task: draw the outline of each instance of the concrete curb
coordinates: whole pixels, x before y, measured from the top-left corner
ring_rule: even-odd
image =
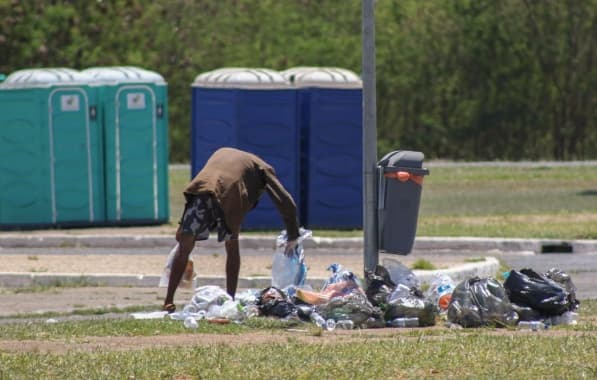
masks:
[[[498,250],[506,252],[517,251],[531,251],[537,253],[555,252],[580,253],[597,252],[597,240],[524,239],[506,238],[442,237],[420,237],[415,240],[414,250],[432,250],[436,251],[449,250],[468,250],[483,251]],[[116,248],[127,247],[134,248],[155,247],[172,247],[175,243],[174,236],[166,235],[75,235],[61,234],[24,236],[19,234],[5,234],[0,236],[0,247],[10,248],[29,247],[37,248],[62,247]],[[349,238],[337,238],[315,237],[304,242],[305,248],[350,249],[363,249],[363,238],[359,237]],[[254,249],[274,247],[276,238],[272,236],[243,236],[240,240],[241,248],[250,248]],[[215,248],[221,246],[215,238],[200,243],[207,248]]]
[[[90,286],[148,287],[158,287],[161,275],[113,274],[52,273],[19,273],[5,272],[0,274],[0,287],[28,287],[34,285],[52,285],[72,283]],[[486,257],[484,262],[468,263],[447,269],[427,271],[419,270],[413,271],[421,283],[430,283],[437,274],[444,273],[450,276],[455,283],[474,276],[485,277],[494,277],[499,269],[499,261],[492,257]],[[239,288],[255,288],[262,289],[271,285],[271,277],[265,276],[259,277],[239,277]],[[225,288],[225,276],[199,276],[196,280],[196,284],[205,285],[213,285]],[[327,278],[308,278],[305,282],[314,289],[320,289]]]

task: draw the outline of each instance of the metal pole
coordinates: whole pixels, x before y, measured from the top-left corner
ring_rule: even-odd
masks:
[[[374,6],[375,0],[362,0],[362,69],[363,91],[363,215],[364,237],[364,269],[373,271],[379,260],[378,245],[377,196],[377,144],[376,121],[376,86],[375,63],[375,19]]]

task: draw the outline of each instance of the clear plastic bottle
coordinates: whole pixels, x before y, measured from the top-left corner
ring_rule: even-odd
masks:
[[[325,327],[327,331],[334,331],[336,327],[336,321],[333,319],[328,319],[327,321],[326,319]]]
[[[336,322],[336,327],[343,329],[349,330],[354,329],[354,322],[351,320],[347,319],[345,320],[340,320]]]
[[[419,327],[419,321],[418,317],[400,317],[402,318],[397,318],[393,319],[388,323],[390,327]]]
[[[517,325],[519,329],[522,329],[536,331],[544,329],[548,328],[547,327],[542,321],[520,321]]]
[[[193,317],[191,316],[189,316],[185,318],[184,323],[185,328],[194,329],[198,328],[198,324],[197,320]]]
[[[555,316],[550,317],[548,321],[547,320],[548,324],[553,325],[576,325],[578,322],[578,313],[572,312],[568,311],[570,312],[566,312],[561,315]]]
[[[326,324],[326,320],[319,314],[316,312],[314,311],[310,314],[310,318],[313,323],[315,323],[315,325],[321,328],[325,328]]]

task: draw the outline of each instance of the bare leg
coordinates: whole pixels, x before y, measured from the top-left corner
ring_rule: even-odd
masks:
[[[225,241],[225,245],[227,254],[226,265],[226,281],[227,291],[230,296],[234,298],[237,289],[239,273],[240,269],[240,263],[239,244],[238,240],[233,238],[233,239]]]
[[[163,305],[173,304],[174,295],[178,287],[186,268],[189,256],[195,245],[195,239],[194,235],[182,233],[177,235],[179,243],[179,249],[176,253],[173,259],[166,297]]]

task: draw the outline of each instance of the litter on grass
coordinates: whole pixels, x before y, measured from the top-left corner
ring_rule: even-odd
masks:
[[[442,321],[450,328],[501,327],[526,329],[537,331],[556,325],[577,324],[580,303],[576,298],[576,288],[568,274],[554,267],[543,275],[531,269],[512,270],[505,274],[505,281],[501,282],[494,278],[471,277],[456,284],[447,274],[441,272],[433,278],[426,292],[421,291],[422,284],[413,271],[398,261],[387,259],[373,271],[366,271],[364,285],[356,274],[338,263],[331,263],[327,269],[331,272],[321,289],[316,290],[305,284],[307,274],[303,241],[312,237],[311,231],[302,229],[299,241],[291,255],[284,255],[285,230],[278,236],[272,264],[272,285],[263,289],[246,289],[238,293],[234,299],[221,287],[210,285],[197,287],[189,303],[180,311],[169,314],[164,312],[132,313],[132,317],[138,319],[160,319],[167,315],[170,319],[182,321],[187,328],[194,329],[203,321],[214,323],[242,323],[251,318],[263,317],[315,324],[323,330],[395,327],[422,327],[433,326]],[[176,253],[175,246],[169,256]],[[171,261],[169,257],[165,273]]]

